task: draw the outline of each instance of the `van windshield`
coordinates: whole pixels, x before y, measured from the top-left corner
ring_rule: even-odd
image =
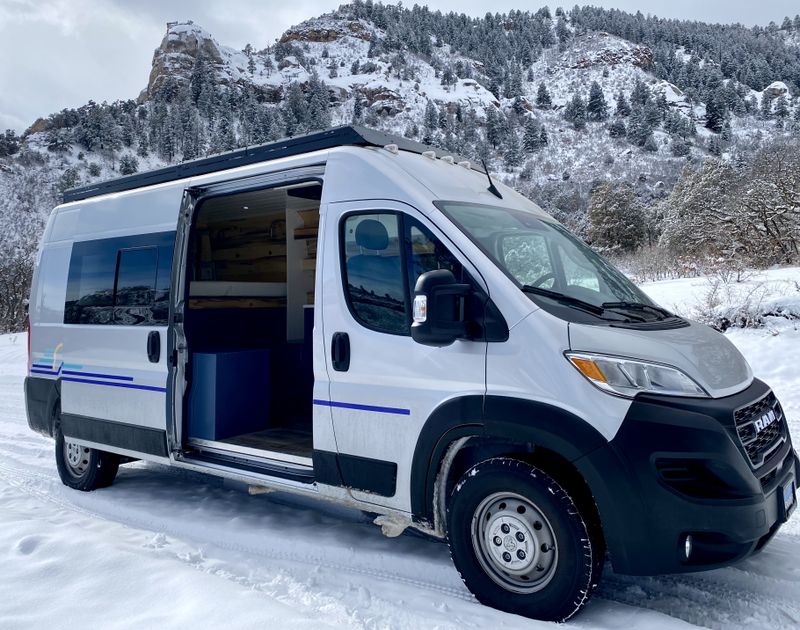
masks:
[[[544,220],[531,211],[468,203],[440,201],[435,204],[464,232],[509,276],[540,306],[554,305],[581,310],[601,319],[636,321],[657,321],[673,315],[656,305],[626,277],[602,257],[556,222]]]

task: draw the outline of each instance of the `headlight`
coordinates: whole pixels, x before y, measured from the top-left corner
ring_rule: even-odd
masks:
[[[698,397],[709,396],[695,381],[679,369],[670,366],[626,358],[595,354],[566,352],[565,356],[592,384],[609,393],[631,398],[640,392],[677,396]]]

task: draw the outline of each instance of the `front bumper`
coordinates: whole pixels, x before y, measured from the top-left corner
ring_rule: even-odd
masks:
[[[800,478],[800,468],[784,418],[780,442],[759,467],[752,466],[736,430],[733,412],[769,395],[769,387],[756,379],[751,386],[736,395],[720,399],[692,399],[647,395],[635,399],[617,435],[609,444],[575,462],[589,484],[597,502],[607,543],[615,571],[628,574],[649,575],[705,570],[733,563],[761,549],[793,511],[795,504],[784,506],[784,497],[793,492]],[[687,559],[684,544],[688,534],[693,538],[692,552]]]

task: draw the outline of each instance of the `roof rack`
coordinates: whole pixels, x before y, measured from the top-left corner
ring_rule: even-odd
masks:
[[[63,195],[64,204],[99,196],[216,172],[256,163],[342,146],[377,146],[396,145],[399,150],[420,154],[431,150],[439,157],[450,154],[440,150],[406,138],[359,126],[344,126],[284,139],[275,142],[237,150],[158,169],[74,188],[65,191]]]

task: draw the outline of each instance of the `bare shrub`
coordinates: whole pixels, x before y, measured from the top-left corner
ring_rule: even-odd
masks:
[[[33,260],[29,255],[16,253],[18,254],[4,257],[0,261],[0,332],[5,333],[22,331],[26,328],[27,302],[30,292],[31,281],[33,270]]]
[[[678,256],[668,249],[660,246],[653,245],[643,247],[631,253],[624,255],[618,255],[612,258],[615,265],[624,271],[635,283],[639,283],[687,277],[695,277],[700,275],[702,266],[692,259],[682,256]]]
[[[767,314],[764,304],[771,291],[769,286],[763,282],[758,282],[751,285],[744,285],[727,272],[708,277],[708,286],[704,293],[699,297],[687,315],[691,318],[723,332],[731,327],[744,328],[760,328],[764,326]]]

